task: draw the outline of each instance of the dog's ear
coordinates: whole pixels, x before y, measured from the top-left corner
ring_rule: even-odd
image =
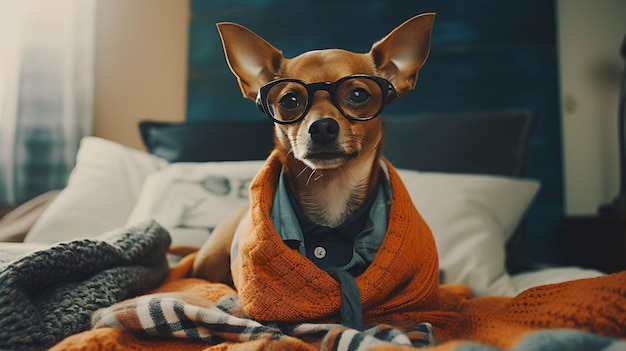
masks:
[[[399,96],[403,95],[408,91],[414,88],[417,80],[418,72],[426,60],[429,54],[431,37],[435,14],[433,13],[426,13],[414,17],[408,20],[399,26],[381,40],[373,45],[370,54],[376,66],[377,70],[383,74],[394,86]]]
[[[237,78],[243,94],[243,95],[255,101],[259,87],[274,79],[284,58],[281,52],[255,33],[240,25],[233,23],[227,23],[226,22],[216,24],[222,41],[227,62],[231,70]]]

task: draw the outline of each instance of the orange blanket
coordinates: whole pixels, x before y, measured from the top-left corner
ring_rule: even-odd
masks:
[[[387,234],[372,264],[356,281],[360,290],[364,323],[394,326],[410,335],[411,328],[423,322],[431,323],[438,344],[434,349],[450,350],[468,341],[510,350],[533,330],[559,328],[570,328],[620,339],[626,337],[626,272],[598,278],[580,280],[532,288],[513,298],[501,297],[471,298],[469,289],[464,286],[440,286],[438,280],[438,261],[434,240],[428,227],[417,211],[395,170],[388,164],[393,197]],[[286,346],[302,349],[316,349],[329,340],[341,344],[330,335],[339,329],[325,329],[325,335],[300,337],[267,331],[261,327],[307,322],[322,325],[338,322],[341,297],[340,284],[300,254],[284,245],[273,227],[269,214],[281,166],[276,155],[272,155],[251,185],[251,213],[239,230],[239,256],[232,259],[232,273],[242,311],[232,314],[252,320],[264,336],[245,339],[221,334],[219,339],[211,335],[204,341],[215,344],[215,349],[246,347],[260,348]],[[54,349],[101,349],[95,344],[124,345],[131,349],[213,349],[206,345],[170,339],[155,339],[136,332],[148,329],[138,318],[133,323],[122,323],[112,317],[116,322],[94,325],[107,327],[89,331],[64,340]],[[224,286],[191,279],[182,279],[193,257],[187,257],[171,274],[169,281],[156,291],[151,301],[168,295],[158,293],[175,292],[174,296],[188,305],[192,304],[211,309],[211,302],[222,301],[236,292]],[[204,316],[203,322],[208,334],[219,332]],[[124,320],[121,311],[128,311],[127,306],[109,311]],[[394,348],[392,344],[380,344],[384,348]]]

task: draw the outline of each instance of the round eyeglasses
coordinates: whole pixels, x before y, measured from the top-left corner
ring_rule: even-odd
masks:
[[[295,123],[304,117],[312,104],[314,94],[319,90],[324,90],[328,92],[334,105],[345,117],[353,120],[362,121],[370,120],[380,115],[385,105],[398,95],[390,81],[380,77],[367,75],[351,75],[340,79],[334,82],[321,82],[307,83],[300,80],[287,78],[271,81],[260,88],[256,100],[257,106],[275,122],[281,124]]]

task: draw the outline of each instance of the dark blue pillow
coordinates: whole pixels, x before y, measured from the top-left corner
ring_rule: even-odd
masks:
[[[396,167],[424,171],[486,174],[521,177],[525,175],[529,141],[535,121],[535,114],[528,110],[501,110],[484,112],[437,114],[420,114],[397,116],[384,116],[385,137],[383,153]],[[193,162],[266,159],[273,147],[273,125],[270,121],[250,122],[212,122],[178,123],[143,121],[139,126],[143,141],[148,151],[171,162]]]
[[[149,153],[159,156],[171,162],[194,162],[244,160],[261,160],[266,158],[273,148],[273,124],[270,120],[261,122],[214,122],[176,123],[145,121],[139,123],[139,127],[142,139]]]
[[[521,177],[525,176],[530,139],[535,122],[535,114],[528,110],[502,110],[472,113],[430,114],[396,116],[386,119],[385,129],[384,155],[398,168],[404,168],[422,171],[439,172],[484,174]]]

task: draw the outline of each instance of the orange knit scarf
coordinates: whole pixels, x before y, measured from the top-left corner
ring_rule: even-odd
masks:
[[[387,162],[393,197],[386,236],[370,267],[355,280],[360,290],[364,323],[384,323],[404,326],[408,323],[429,322],[433,324],[436,337],[444,340],[467,339],[507,348],[524,334],[534,329],[564,327],[575,328],[615,337],[626,337],[626,272],[606,277],[576,281],[530,289],[514,298],[494,297],[471,299],[469,289],[463,286],[440,286],[438,279],[438,259],[434,240],[429,228],[415,208],[400,178],[392,166]],[[239,255],[233,258],[231,266],[234,280],[242,305],[248,316],[259,321],[278,322],[338,322],[341,299],[340,284],[309,260],[284,244],[273,226],[269,215],[281,167],[278,156],[274,152],[251,184],[251,214],[239,229]]]

